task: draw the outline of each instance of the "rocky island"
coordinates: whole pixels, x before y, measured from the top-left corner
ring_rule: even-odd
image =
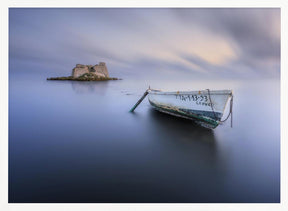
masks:
[[[103,62],[98,63],[100,64],[92,65],[88,65],[76,64],[76,67],[73,68],[71,76],[63,77],[57,77],[47,78],[47,80],[64,80],[83,81],[99,81],[114,80],[118,80],[118,78],[113,78],[109,77],[108,69],[107,68],[105,63]]]

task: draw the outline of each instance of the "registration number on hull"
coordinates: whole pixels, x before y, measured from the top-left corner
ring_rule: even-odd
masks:
[[[183,101],[190,101],[194,102],[198,105],[209,106],[211,106],[211,103],[208,96],[206,95],[182,95],[176,94],[176,99]]]

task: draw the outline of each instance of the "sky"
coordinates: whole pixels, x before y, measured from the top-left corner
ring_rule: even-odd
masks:
[[[215,78],[276,78],[280,79],[280,49],[281,45],[280,30],[280,9],[276,8],[210,9],[193,8],[131,9],[112,8],[108,9],[100,8],[72,8],[68,9],[60,8],[9,8],[9,72],[13,74],[42,72],[49,76],[65,76],[70,75],[73,67],[77,64],[96,64],[101,61],[106,62],[111,76],[123,78]]]

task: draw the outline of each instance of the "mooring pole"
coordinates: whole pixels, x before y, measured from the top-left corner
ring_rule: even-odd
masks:
[[[233,96],[232,94],[230,101],[230,107],[231,117],[231,121],[230,124],[232,129],[233,125]]]
[[[143,95],[133,107],[130,111],[131,112],[133,112],[136,108],[144,99],[148,94],[149,93],[148,90],[150,89],[147,89]]]

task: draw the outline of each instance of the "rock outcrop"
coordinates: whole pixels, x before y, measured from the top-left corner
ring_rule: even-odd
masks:
[[[100,62],[100,63],[93,66],[94,65],[87,65],[77,64],[75,68],[73,68],[72,72],[72,76],[73,78],[77,78],[83,75],[88,73],[95,74],[95,76],[103,78],[109,78],[108,70],[105,63],[104,62]]]
[[[55,77],[47,78],[47,80],[61,80],[80,81],[99,81],[116,80],[120,80],[122,79],[114,78],[110,78],[108,72],[108,70],[105,63],[103,62],[98,63],[100,64],[94,65],[87,65],[77,64],[76,67],[73,68],[72,72],[72,76]]]

